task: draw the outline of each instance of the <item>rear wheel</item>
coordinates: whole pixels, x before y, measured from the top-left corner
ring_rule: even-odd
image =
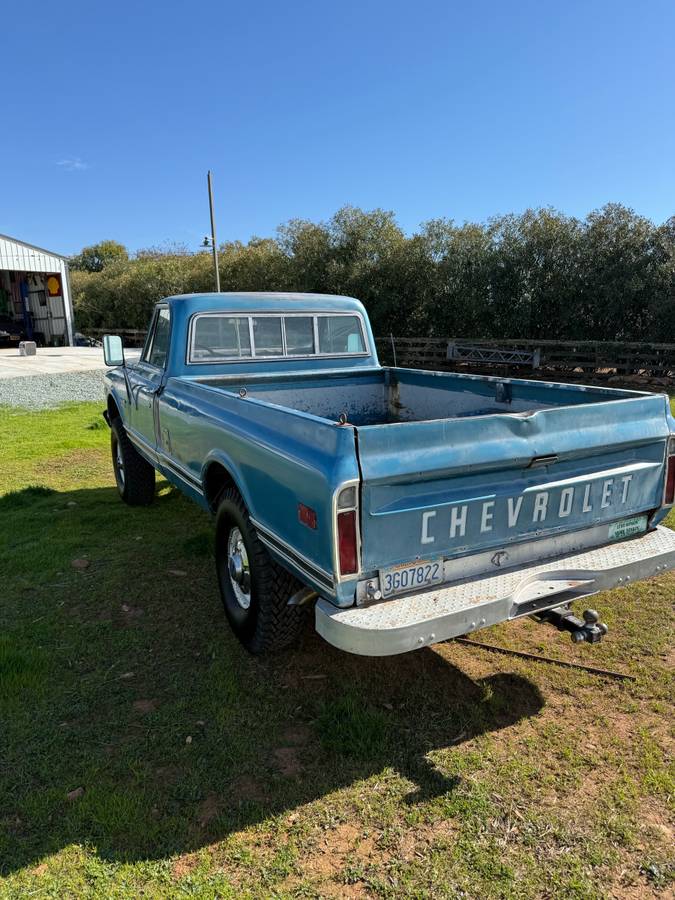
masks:
[[[155,470],[137,451],[131,442],[120,419],[115,417],[111,425],[111,447],[113,466],[118,491],[122,499],[130,505],[148,505],[153,502],[155,485]]]
[[[259,654],[283,649],[296,641],[306,621],[306,608],[288,605],[288,600],[302,586],[295,578],[273,561],[260,541],[250,519],[244,502],[236,489],[228,489],[223,493],[218,509],[216,527],[216,567],[221,596],[228,620],[236,636],[249,652]]]

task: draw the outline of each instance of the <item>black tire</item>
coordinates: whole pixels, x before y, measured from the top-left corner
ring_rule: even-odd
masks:
[[[118,491],[122,499],[128,504],[134,506],[143,506],[150,505],[154,499],[155,483],[155,470],[135,449],[126,432],[120,418],[115,418],[111,425],[111,447],[113,467]]]
[[[272,560],[256,533],[240,494],[234,488],[223,491],[217,511],[215,556],[217,574],[221,596],[227,618],[235,635],[248,651],[257,655],[280,650],[289,646],[297,640],[306,621],[306,607],[288,606],[288,600],[301,586],[300,582]],[[246,554],[248,577],[243,583],[242,589],[248,586],[248,609],[238,600],[229,568],[230,558],[228,546],[232,533],[235,537],[237,528]]]

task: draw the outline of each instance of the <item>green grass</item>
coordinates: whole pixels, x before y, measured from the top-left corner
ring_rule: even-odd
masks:
[[[594,599],[612,631],[598,647],[574,646],[566,638],[527,619],[480,634],[487,642],[633,672],[636,683],[604,681],[590,675],[450,644],[396,658],[372,660],[341,654],[308,630],[298,650],[261,662],[246,655],[226,628],[214,578],[210,519],[162,481],[152,508],[128,509],[117,498],[110,469],[107,429],[99,429],[100,405],[84,404],[46,413],[0,412],[0,897],[343,897],[563,897],[665,896],[672,887],[672,806],[675,789],[670,750],[675,577],[669,575]]]

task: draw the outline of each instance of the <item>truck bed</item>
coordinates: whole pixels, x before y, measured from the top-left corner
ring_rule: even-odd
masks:
[[[361,372],[339,372],[320,374],[199,379],[204,383],[237,394],[244,390],[247,396],[318,417],[328,421],[348,423],[359,427],[404,422],[418,422],[505,414],[526,415],[542,410],[583,405],[639,396],[638,392],[494,377],[388,368]]]
[[[496,550],[512,559],[514,545],[528,544],[527,559],[558,552],[560,537],[571,532],[580,539],[574,550],[608,542],[609,523],[633,516],[647,516],[662,503],[664,442],[668,434],[666,399],[660,394],[459,374],[385,368],[362,372],[235,378],[209,381],[208,387],[236,404],[258,402],[260,412],[314,416],[315,428],[345,424],[344,432],[353,431],[361,481],[362,567],[367,574],[417,558],[437,557],[466,568],[469,553],[479,558],[479,570],[489,569]],[[446,578],[458,577],[450,569]]]

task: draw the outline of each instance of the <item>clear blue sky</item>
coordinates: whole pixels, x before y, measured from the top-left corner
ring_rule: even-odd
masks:
[[[2,11],[0,185],[0,231],[68,254],[102,238],[116,238],[134,249],[172,239],[196,247],[209,228],[205,173],[214,170],[219,240],[272,234],[277,225],[293,217],[325,219],[343,204],[392,209],[408,233],[430,217],[481,220],[495,214],[551,205],[579,217],[609,201],[621,201],[660,223],[675,212],[675,4],[670,0],[538,0],[481,2],[440,0],[374,0],[219,2],[62,2],[8,3]]]

